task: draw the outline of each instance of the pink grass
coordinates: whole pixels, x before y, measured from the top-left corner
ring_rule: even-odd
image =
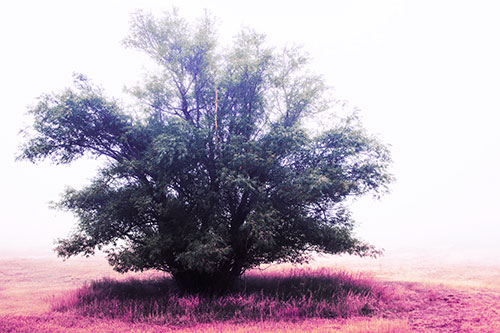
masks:
[[[346,273],[323,269],[319,270],[293,270],[288,272],[260,274],[254,272],[245,275],[235,289],[225,295],[217,296],[186,294],[179,291],[170,278],[157,278],[148,280],[130,279],[123,281],[107,279],[95,281],[63,296],[51,300],[51,310],[62,312],[71,311],[84,316],[115,319],[131,322],[145,322],[155,324],[166,324],[179,325],[231,321],[235,322],[272,320],[283,321],[293,321],[309,318],[337,318],[372,314],[383,301],[385,292],[371,279]]]

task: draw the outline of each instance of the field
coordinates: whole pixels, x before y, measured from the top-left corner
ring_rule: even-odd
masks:
[[[263,292],[233,296],[231,316],[224,315],[228,302],[218,308],[204,299],[180,298],[174,300],[184,307],[175,318],[162,314],[140,316],[145,310],[137,306],[137,302],[130,302],[124,313],[125,301],[119,298],[99,305],[97,298],[107,288],[114,292],[133,289],[136,295],[145,294],[154,287],[153,283],[162,283],[164,277],[156,273],[130,274],[124,276],[112,271],[103,258],[74,258],[64,262],[56,258],[47,257],[33,258],[0,258],[0,332],[167,332],[174,331],[197,332],[284,332],[296,331],[331,332],[500,332],[500,265],[493,254],[489,258],[482,254],[471,256],[458,255],[456,251],[434,251],[425,252],[394,251],[379,259],[364,259],[349,257],[320,257],[307,266],[295,268],[286,265],[265,267],[251,272],[245,281],[258,286],[275,282],[279,285],[290,284],[288,291],[301,284],[309,294],[293,298],[293,306],[279,307],[274,299]],[[315,300],[312,289],[326,288],[325,279],[334,280],[347,291],[334,310],[321,300]],[[94,300],[80,308],[75,303],[83,293]],[[201,317],[205,309],[216,309],[209,317]],[[112,313],[112,307],[122,312]],[[188,312],[198,313],[198,318]],[[173,304],[172,297],[166,303]],[[334,318],[318,318],[315,314],[325,317]]]

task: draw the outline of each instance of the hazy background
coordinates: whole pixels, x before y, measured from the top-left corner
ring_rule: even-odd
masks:
[[[66,185],[81,186],[94,174],[96,166],[92,161],[82,161],[69,166],[52,166],[49,162],[38,165],[13,161],[22,138],[18,130],[30,124],[24,113],[41,93],[56,92],[71,85],[73,72],[82,73],[104,88],[109,96],[123,98],[122,88],[137,82],[147,61],[145,57],[122,46],[120,41],[127,35],[131,11],[140,8],[160,14],[176,5],[182,17],[193,18],[202,15],[205,8],[218,18],[220,40],[228,43],[241,27],[247,26],[267,34],[269,44],[280,45],[298,43],[311,55],[313,71],[323,74],[335,97],[349,102],[349,108],[359,107],[365,127],[391,146],[394,163],[392,171],[397,179],[390,193],[378,201],[368,198],[358,200],[352,208],[359,223],[357,233],[367,241],[391,251],[439,248],[445,253],[482,256],[486,252],[492,259],[500,256],[499,150],[500,90],[500,12],[495,1],[290,1],[93,1],[27,1],[19,0],[0,3],[0,107],[2,118],[0,124],[1,187],[0,194],[0,255],[15,253],[49,253],[54,238],[65,237],[76,223],[72,215],[48,209],[49,200],[56,201]]]

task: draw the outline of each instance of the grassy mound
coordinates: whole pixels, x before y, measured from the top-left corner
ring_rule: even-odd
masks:
[[[143,322],[176,325],[207,323],[223,321],[241,322],[246,321],[281,320],[296,320],[310,318],[331,318],[369,315],[375,311],[384,298],[384,291],[373,280],[362,276],[322,269],[323,270],[294,270],[287,272],[260,274],[255,272],[246,274],[234,290],[222,296],[194,295],[180,292],[170,278],[159,278],[147,280],[131,279],[121,281],[106,279],[92,282],[62,297],[52,299],[52,310],[62,312],[73,311],[81,315],[102,318],[117,319],[130,322]]]

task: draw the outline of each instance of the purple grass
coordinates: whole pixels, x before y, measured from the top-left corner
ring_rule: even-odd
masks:
[[[52,310],[61,312],[72,311],[85,316],[116,319],[132,322],[142,322],[177,325],[230,321],[238,322],[253,320],[299,320],[307,318],[327,318],[346,317],[372,314],[384,300],[384,291],[371,279],[342,272],[320,269],[322,270],[294,270],[284,273],[275,273],[259,274],[255,272],[246,274],[234,289],[226,294],[217,296],[186,294],[179,291],[171,279],[166,277],[147,280],[131,279],[121,281],[106,279],[92,282],[62,297],[52,299],[51,304]]]

